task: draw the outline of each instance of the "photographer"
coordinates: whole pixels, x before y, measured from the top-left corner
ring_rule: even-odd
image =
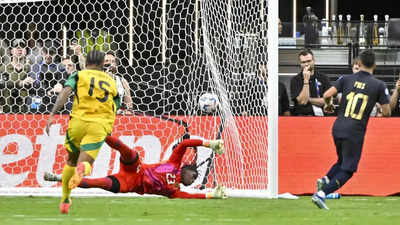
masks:
[[[118,92],[122,101],[121,104],[121,109],[129,109],[125,112],[130,114],[129,110],[133,109],[133,104],[131,96],[130,89],[128,82],[121,76],[117,73],[117,60],[114,53],[110,51],[105,54],[104,67],[105,72],[111,75],[115,79],[117,84]]]

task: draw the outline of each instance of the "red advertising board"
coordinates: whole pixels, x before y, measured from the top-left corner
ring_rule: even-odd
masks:
[[[68,119],[68,116],[59,116],[50,131],[49,135],[45,134],[43,129],[46,122],[47,116],[37,115],[0,115],[0,167],[0,185],[12,187],[43,187],[54,186],[55,184],[43,180],[43,174],[48,171],[60,174],[66,159],[66,153],[63,146]],[[262,128],[258,127],[257,136],[251,129],[266,123],[266,118],[260,117],[239,117],[231,120],[227,120],[221,137],[226,140],[226,153],[216,158],[215,169],[218,181],[224,184],[228,187],[266,189],[267,179],[266,170],[267,166],[266,145],[267,134],[266,127]],[[145,163],[156,163],[167,159],[171,153],[172,147],[184,133],[185,129],[181,124],[150,116],[135,116],[118,116],[114,126],[113,135],[118,137],[130,147],[135,147],[139,152]],[[190,133],[193,138],[214,139],[217,135],[220,123],[220,118],[209,116],[195,116],[193,117],[174,117],[178,119],[188,120]],[[118,154],[114,151],[104,144],[93,166],[92,176],[97,177],[109,175],[118,171],[119,167],[119,161],[115,159]],[[211,151],[207,148],[199,148],[197,157],[194,157],[193,150],[189,150],[183,160],[183,164],[194,161],[201,162],[210,157]],[[210,186],[214,176],[210,176]]]
[[[68,116],[59,116],[49,135],[44,134],[43,130],[47,116],[37,115],[12,115],[2,114],[0,118],[0,187],[49,187],[55,184],[44,181],[42,176],[44,172],[49,171],[61,173],[66,156],[63,146]],[[313,193],[316,188],[316,179],[324,175],[336,159],[335,148],[331,134],[331,128],[335,118],[331,117],[320,118],[312,117],[280,117],[279,125],[279,193],[288,192],[295,194],[306,194]],[[266,173],[267,165],[267,155],[265,149],[267,134],[265,117],[235,117],[235,123],[225,124],[226,129],[223,134],[227,149],[226,153],[216,159],[216,170],[218,181],[229,187],[252,189],[265,188],[268,181]],[[371,118],[368,127],[364,145],[363,152],[358,171],[348,183],[339,192],[343,194],[371,195],[382,196],[396,194],[400,189],[400,154],[398,148],[400,141],[396,130],[400,125],[400,118]],[[184,127],[174,122],[167,122],[158,118],[143,116],[119,116],[116,121],[113,133],[131,147],[136,147],[146,163],[154,163],[168,158],[171,153],[171,148],[184,132]],[[192,137],[210,139],[215,138],[220,122],[219,118],[213,117],[193,116],[195,117],[175,117],[179,119],[190,120],[190,132]],[[118,171],[119,163],[116,159],[117,153],[105,145],[96,160],[93,171],[93,176],[105,176]],[[193,161],[193,151],[190,151],[183,161]],[[210,155],[201,155],[199,162]]]
[[[316,189],[316,179],[324,176],[336,160],[336,152],[331,131],[335,117],[327,117],[323,118],[311,117],[281,117],[279,120],[279,192],[290,192],[296,194],[313,193]],[[363,151],[358,170],[348,182],[338,191],[342,194],[355,195],[368,195],[383,196],[395,194],[400,191],[400,151],[399,153],[400,140],[398,132],[398,127],[400,127],[400,118],[370,118],[363,148]]]

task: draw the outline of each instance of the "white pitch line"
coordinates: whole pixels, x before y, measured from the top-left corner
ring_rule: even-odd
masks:
[[[152,219],[136,219],[137,222],[148,222],[152,221]]]
[[[30,220],[39,221],[61,221],[64,219],[58,218],[33,218]]]
[[[94,218],[75,218],[71,220],[78,221],[95,221],[98,219]]]

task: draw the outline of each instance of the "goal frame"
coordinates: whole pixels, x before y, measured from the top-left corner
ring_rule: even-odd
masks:
[[[260,2],[260,4],[268,3],[268,12],[267,21],[262,21],[268,23],[268,30],[267,34],[268,42],[267,48],[268,56],[267,66],[270,76],[268,76],[268,129],[268,144],[267,148],[268,156],[268,182],[266,190],[244,190],[228,189],[228,195],[231,197],[244,197],[267,198],[278,198],[278,105],[277,101],[278,97],[278,23],[278,12],[279,6],[278,0],[254,0]],[[17,188],[0,187],[0,195],[27,196],[31,195],[50,196],[58,196],[60,192],[60,188],[48,188],[44,187],[36,188],[27,188],[15,187]],[[96,189],[92,191],[77,188],[79,189],[72,194],[79,196],[117,196],[115,194]],[[166,46],[166,25],[162,24],[162,61],[165,62]],[[36,2],[40,1],[44,2],[52,0],[19,0],[7,1],[0,2],[0,4],[15,3]],[[133,55],[132,51],[133,45],[132,33],[129,33],[129,63],[131,64],[133,60]],[[132,20],[133,14],[132,10],[133,0],[129,0],[129,7],[130,11],[129,30],[132,32]],[[162,0],[163,11],[162,20],[165,23],[166,12],[165,7],[167,0]],[[135,194],[119,194],[118,196],[139,196]],[[260,18],[264,18],[265,11],[261,10]],[[197,40],[195,40],[196,46],[197,49]],[[196,35],[195,39],[199,39]],[[62,44],[66,47],[66,43]],[[197,12],[195,17],[198,17]]]

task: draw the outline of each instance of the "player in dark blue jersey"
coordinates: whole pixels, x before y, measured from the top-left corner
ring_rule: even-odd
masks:
[[[312,200],[320,209],[328,209],[325,203],[325,196],[337,190],[345,184],[353,175],[356,171],[361,157],[363,143],[369,117],[372,110],[377,102],[382,105],[382,112],[383,116],[390,116],[391,112],[389,104],[389,92],[384,82],[374,78],[372,74],[376,66],[375,61],[375,53],[371,50],[365,50],[360,55],[361,64],[360,71],[352,75],[346,75],[339,78],[330,89],[325,92],[323,96],[325,103],[324,110],[327,112],[333,112],[334,108],[331,98],[339,92],[343,93],[342,100],[339,106],[337,118],[332,129],[332,133],[336,147],[336,151],[338,158],[337,162],[331,167],[325,177],[317,180],[317,185],[318,191],[312,196]]]

